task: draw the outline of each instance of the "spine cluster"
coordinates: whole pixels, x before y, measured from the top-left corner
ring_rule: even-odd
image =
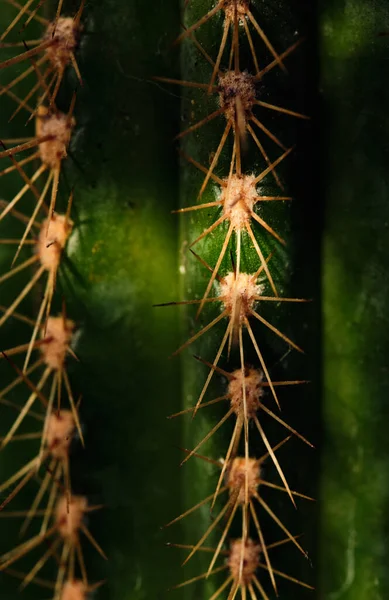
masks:
[[[85,543],[91,544],[104,558],[104,553],[86,525],[86,515],[101,507],[90,504],[85,496],[72,493],[71,454],[73,445],[84,445],[83,430],[79,415],[80,398],[72,387],[67,368],[68,359],[77,359],[75,352],[76,323],[72,321],[57,287],[61,274],[66,246],[75,226],[71,213],[73,198],[62,172],[76,124],[74,116],[76,93],[70,98],[65,113],[57,108],[57,99],[66,70],[73,71],[73,81],[81,83],[81,74],[77,63],[76,52],[82,30],[83,0],[74,15],[63,15],[61,0],[52,19],[46,19],[42,2],[28,0],[22,5],[11,0],[4,8],[10,15],[9,26],[0,34],[0,50],[3,54],[0,70],[1,81],[0,98],[6,108],[14,104],[9,114],[1,113],[2,127],[9,121],[17,132],[13,139],[5,139],[1,132],[0,175],[2,183],[10,177],[15,185],[3,185],[3,190],[13,189],[13,193],[2,195],[0,209],[1,244],[9,246],[10,269],[0,275],[1,297],[7,301],[0,308],[1,340],[2,373],[9,382],[0,392],[2,419],[1,458],[6,452],[11,455],[18,440],[31,445],[29,459],[0,482],[0,518],[21,519],[22,542],[15,534],[14,547],[0,557],[0,571],[21,578],[23,588],[32,582],[50,589],[54,600],[84,600],[100,583],[92,585],[88,578],[83,549]],[[27,572],[18,571],[18,561],[22,559],[34,561]],[[4,338],[19,341],[14,346],[4,347]],[[35,123],[35,133],[30,131]]]
[[[191,99],[190,124],[176,137],[182,141],[181,153],[188,166],[204,175],[196,195],[178,212],[188,213],[184,246],[189,255],[181,267],[192,274],[191,297],[175,304],[196,305],[197,311],[190,321],[196,332],[174,353],[190,350],[208,371],[196,403],[174,416],[215,411],[206,423],[212,423],[192,450],[185,450],[184,463],[191,459],[213,468],[215,475],[214,492],[200,499],[167,525],[209,512],[209,524],[191,544],[171,544],[187,551],[184,565],[196,554],[202,553],[209,558],[207,570],[178,584],[177,589],[194,583],[200,591],[201,582],[215,576],[212,598],[268,599],[272,593],[277,596],[280,579],[287,580],[306,588],[311,586],[277,568],[277,547],[286,544],[306,556],[297,534],[285,525],[278,495],[284,494],[295,507],[297,498],[311,499],[291,489],[278,454],[297,437],[306,445],[311,443],[284,420],[281,411],[280,390],[306,383],[296,379],[274,380],[273,364],[289,351],[304,352],[278,325],[277,315],[287,303],[291,304],[290,314],[301,309],[292,305],[303,303],[306,299],[286,297],[283,291],[287,283],[277,265],[287,260],[288,244],[282,232],[283,223],[277,207],[293,200],[285,192],[281,170],[294,148],[273,132],[271,116],[281,119],[292,118],[306,120],[307,116],[271,100],[271,87],[266,86],[268,74],[280,69],[282,77],[287,78],[287,58],[302,44],[299,38],[281,53],[276,50],[261,26],[261,8],[248,0],[219,0],[205,13],[196,12],[196,1],[184,4],[194,18],[188,21],[177,41],[184,44],[185,60],[201,67],[192,69],[197,80],[176,80],[158,76],[159,81],[188,89],[183,106]],[[219,449],[223,443],[222,458],[205,455],[206,449],[217,436]],[[193,292],[200,277],[208,277],[202,293],[193,297]],[[210,392],[218,375],[223,389],[215,399]],[[198,106],[210,108],[205,114],[199,114]],[[232,424],[229,435],[219,435]],[[278,528],[279,536],[270,538]],[[273,443],[275,431],[279,441]],[[196,418],[190,426],[196,429]],[[273,348],[280,352],[275,358]],[[208,355],[214,345],[214,355]]]

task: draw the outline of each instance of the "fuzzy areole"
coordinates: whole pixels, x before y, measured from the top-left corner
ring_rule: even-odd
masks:
[[[83,496],[72,495],[71,500],[66,496],[62,496],[58,502],[55,511],[55,520],[59,534],[65,539],[73,543],[77,543],[79,536],[79,531],[87,509],[87,499]]]
[[[225,11],[226,17],[232,21],[234,20],[236,14],[239,19],[245,18],[250,4],[249,0],[222,0],[221,4],[224,11]]]
[[[260,461],[255,459],[238,457],[233,459],[231,463],[226,470],[226,480],[231,495],[236,496],[236,500],[239,504],[243,504],[255,496],[260,483]],[[246,485],[248,494],[246,498]]]
[[[230,550],[228,558],[228,564],[232,578],[235,582],[239,582],[242,587],[246,587],[252,583],[255,573],[258,568],[260,562],[261,548],[260,544],[256,543],[250,538],[246,539],[247,540],[238,539],[231,542],[230,546]],[[243,563],[243,569],[240,568]],[[243,554],[243,562],[242,559],[242,552]]]
[[[231,406],[238,418],[244,413],[244,404],[243,399],[245,396],[247,418],[250,419],[256,415],[260,405],[260,400],[264,394],[263,382],[264,376],[262,370],[246,367],[243,374],[241,369],[237,369],[231,373],[232,376],[228,385],[228,390]]]
[[[40,349],[46,364],[51,368],[57,370],[63,369],[66,358],[75,328],[75,323],[69,319],[65,319],[62,315],[57,317],[49,317],[45,328],[41,334],[42,339],[46,339],[47,343],[40,346]]]
[[[228,316],[234,318],[234,328],[237,323],[242,324],[249,315],[254,306],[258,296],[262,293],[264,288],[262,284],[257,283],[257,279],[254,275],[247,273],[241,273],[229,272],[220,282],[220,298],[223,304],[223,308],[227,313]]]
[[[52,456],[57,459],[64,461],[68,459],[69,450],[72,440],[76,425],[72,412],[68,410],[62,410],[58,413],[54,412],[48,418],[46,437],[46,442],[47,446],[50,450]]]
[[[66,581],[63,587],[60,600],[86,600],[87,596],[87,590],[85,584],[80,580],[75,580],[73,581]]]
[[[224,213],[234,227],[234,230],[241,230],[251,221],[253,208],[258,199],[258,194],[256,190],[255,175],[240,175],[234,174],[224,180],[226,184],[223,188],[220,199],[222,203]]]
[[[37,138],[41,138],[52,135],[52,139],[39,143],[39,151],[41,160],[43,164],[52,169],[57,168],[59,163],[67,157],[67,150],[75,124],[75,120],[73,116],[69,116],[57,110],[51,110],[47,107],[40,105],[37,110],[36,125],[36,132]]]
[[[48,41],[52,40],[52,44],[46,50],[47,55],[54,68],[58,70],[62,70],[71,62],[73,54],[77,46],[80,34],[80,25],[71,17],[60,17],[56,22],[52,22],[48,25],[47,30],[44,36],[44,41]]]
[[[237,110],[237,100],[239,103],[240,110],[242,114],[244,129],[246,126],[246,121],[250,118],[252,109],[256,99],[255,79],[247,71],[237,72],[233,70],[229,70],[219,76],[218,84],[219,98],[219,105],[224,111],[225,116],[228,121],[231,121],[234,127],[237,119],[241,118]]]
[[[36,246],[36,252],[39,258],[41,264],[47,271],[54,272],[58,269],[60,262],[62,252],[71,233],[73,226],[72,221],[65,215],[55,213],[48,219],[43,221]]]

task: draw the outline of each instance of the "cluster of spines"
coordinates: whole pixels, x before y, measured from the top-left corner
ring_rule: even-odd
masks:
[[[0,223],[7,232],[6,223],[13,219],[22,224],[21,237],[0,239],[0,243],[17,247],[9,270],[0,276],[0,286],[33,268],[33,272],[18,294],[6,305],[0,307],[0,327],[11,324],[18,321],[28,326],[30,331],[25,343],[9,348],[1,347],[1,358],[7,361],[14,378],[0,393],[0,405],[3,411],[12,410],[16,415],[0,442],[2,451],[12,442],[20,440],[37,440],[38,448],[34,456],[5,481],[0,483],[0,518],[24,518],[21,531],[24,537],[32,520],[42,519],[37,534],[14,546],[12,550],[0,556],[0,571],[22,578],[22,587],[33,582],[53,590],[53,600],[85,600],[98,583],[90,586],[82,548],[82,539],[86,538],[104,558],[104,553],[85,524],[85,515],[101,507],[88,504],[87,498],[73,493],[70,472],[70,452],[75,437],[84,445],[83,434],[78,412],[79,404],[74,395],[67,370],[67,356],[77,357],[73,349],[77,325],[67,316],[64,302],[59,314],[52,310],[61,298],[56,286],[66,245],[74,227],[71,217],[73,193],[69,197],[65,214],[57,212],[63,162],[67,157],[75,122],[73,114],[77,95],[72,96],[67,113],[60,112],[55,103],[67,68],[72,68],[81,83],[81,76],[75,55],[82,28],[83,0],[74,16],[63,15],[63,0],[59,1],[54,19],[50,21],[41,14],[42,1],[28,0],[22,5],[14,0],[7,0],[16,10],[10,24],[0,35],[0,48],[15,49],[15,54],[0,63],[0,74],[14,72],[13,65],[24,65],[22,72],[0,85],[0,96],[7,95],[18,104],[10,120],[23,110],[28,113],[28,121],[35,120],[35,136],[10,140],[1,139],[0,158],[4,167],[0,172],[1,179],[14,171],[21,176],[21,186],[12,198],[1,198]],[[32,479],[38,480],[39,487],[29,510],[13,510],[12,501]],[[15,563],[38,547],[42,554],[28,573],[21,573],[15,569]],[[18,311],[27,295],[38,298],[44,292],[33,319]],[[48,561],[56,561],[57,575],[54,582],[42,579],[41,572]],[[41,38],[32,40],[26,39],[30,21],[43,27]],[[16,388],[23,389],[24,400],[20,403],[10,399]],[[20,97],[19,85],[27,80],[31,84],[27,96]],[[38,425],[33,432],[21,433],[29,420]],[[20,254],[26,251],[31,255],[20,263]],[[17,366],[18,355],[23,357],[23,365]]]
[[[222,403],[228,407],[219,421],[191,451],[187,450],[183,463],[192,457],[214,464],[218,472],[216,488],[212,494],[187,510],[167,525],[172,525],[208,504],[212,510],[211,524],[194,545],[171,544],[189,551],[183,565],[199,550],[212,555],[207,571],[176,586],[180,588],[218,573],[227,572],[227,576],[209,600],[217,600],[227,591],[228,600],[236,597],[269,600],[263,581],[265,571],[273,589],[277,594],[277,578],[281,577],[307,588],[308,584],[274,568],[270,550],[288,541],[306,556],[295,534],[291,533],[283,523],[282,515],[276,513],[262,495],[263,488],[268,487],[287,494],[295,506],[295,497],[309,498],[291,489],[275,452],[295,435],[310,446],[309,441],[284,421],[277,412],[280,408],[277,387],[304,384],[301,380],[273,381],[266,361],[262,343],[255,334],[254,322],[259,322],[292,349],[302,352],[300,347],[263,316],[259,307],[267,303],[277,306],[284,302],[301,303],[305,299],[284,297],[271,272],[273,252],[267,252],[264,236],[255,231],[256,227],[274,240],[274,251],[288,244],[261,215],[261,202],[290,201],[290,197],[283,195],[264,195],[259,185],[269,175],[283,193],[284,188],[276,167],[292,152],[262,121],[256,113],[258,108],[302,119],[309,117],[288,108],[263,101],[258,95],[258,84],[270,70],[279,68],[286,72],[284,61],[295,50],[302,40],[296,42],[279,55],[254,15],[250,0],[219,0],[208,12],[184,29],[177,41],[193,44],[212,68],[209,81],[186,81],[157,77],[162,82],[196,89],[207,95],[216,95],[218,105],[214,111],[197,121],[179,134],[177,140],[195,134],[201,139],[200,133],[213,119],[224,118],[225,126],[219,142],[210,151],[210,164],[205,166],[181,150],[182,157],[205,174],[196,203],[176,212],[183,213],[219,209],[221,214],[188,246],[193,256],[211,274],[202,298],[169,304],[196,304],[198,318],[206,305],[213,304],[221,308],[216,317],[201,328],[174,353],[179,353],[223,321],[228,321],[213,361],[195,357],[210,369],[196,405],[173,416],[189,413],[195,416],[198,410]],[[227,420],[236,419],[223,459],[215,460],[197,453],[201,448]],[[222,17],[221,41],[214,61],[196,36],[203,25],[218,15]],[[289,435],[275,446],[271,445],[262,419],[263,415],[270,417],[284,428]],[[193,251],[192,246],[205,239],[212,248],[221,239],[215,264],[210,266],[204,258]],[[227,380],[227,388],[222,396],[204,402],[211,379],[216,372]],[[264,168],[260,173],[246,172],[245,163],[249,143],[253,143]],[[262,514],[266,515],[283,531],[284,539],[270,543],[264,531]],[[280,479],[280,486],[265,479],[262,466],[264,459],[270,459]],[[243,272],[243,255],[251,252],[256,255],[257,265],[252,272]],[[231,153],[226,172],[220,175],[222,160],[230,138]],[[261,458],[252,454],[258,442],[252,443],[257,433],[266,452]],[[247,340],[253,348],[258,365],[247,364]],[[250,67],[243,66],[241,46],[245,35]],[[201,198],[212,183],[216,199],[201,203]],[[275,410],[269,410],[263,397],[267,389],[275,401]],[[278,157],[271,159],[266,148],[266,139],[278,150]],[[219,367],[224,357],[229,364],[236,359],[236,369]],[[209,547],[208,542],[219,530],[216,547]],[[271,56],[270,62],[260,67],[262,54]],[[229,253],[232,266],[222,274]],[[224,227],[225,236],[214,233]],[[229,496],[221,506],[218,499]],[[224,564],[216,566],[221,557]],[[235,539],[232,532],[239,532]]]

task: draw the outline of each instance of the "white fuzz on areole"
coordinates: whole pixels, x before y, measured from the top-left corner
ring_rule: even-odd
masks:
[[[61,595],[60,600],[86,600],[87,596],[87,589],[84,583],[80,580],[76,580],[72,581],[66,581],[63,588]]]
[[[77,542],[79,532],[87,507],[87,501],[86,497],[72,495],[71,500],[66,496],[62,496],[58,501],[55,512],[55,520],[59,534],[63,539],[73,543]]]
[[[48,418],[46,434],[46,444],[53,457],[59,460],[66,460],[68,457],[69,451],[76,425],[72,412],[68,410],[62,410],[58,412],[53,412]]]
[[[53,136],[53,139],[39,143],[39,152],[42,163],[52,169],[58,167],[59,163],[67,156],[67,150],[75,124],[75,119],[59,111],[52,111],[47,107],[40,105],[37,110],[36,125],[36,135],[38,139],[45,136]]]
[[[240,175],[234,174],[230,177],[224,179],[226,185],[223,187],[220,199],[223,205],[223,211],[233,226],[235,231],[245,229],[246,225],[252,220],[252,213],[255,203],[259,200],[256,188],[255,179],[255,175]]]
[[[246,121],[251,117],[252,109],[256,100],[256,90],[254,77],[246,71],[238,72],[229,70],[219,76],[218,82],[219,100],[220,107],[224,109],[227,120],[235,124],[236,116],[242,116],[246,126]],[[241,111],[242,115],[237,114],[238,108]]]
[[[231,271],[222,279],[219,285],[219,296],[223,304],[228,316],[233,316],[235,320],[242,324],[246,318],[250,315],[250,312],[253,308],[258,296],[263,293],[264,287],[262,284],[258,284],[254,275],[243,273],[237,274]]]
[[[249,0],[223,0],[222,7],[225,12],[227,18],[234,22],[235,16],[240,20],[245,18],[250,4]]]
[[[240,416],[245,413],[245,409],[243,399],[243,389],[245,390],[246,412],[248,419],[253,418],[259,408],[260,400],[264,393],[263,383],[264,375],[261,370],[246,367],[243,374],[241,369],[237,369],[231,373],[232,377],[228,385],[228,393],[230,397],[230,403],[236,415]]]
[[[36,246],[36,252],[43,267],[48,271],[54,272],[58,269],[62,252],[71,233],[73,226],[72,221],[66,216],[55,213],[48,219],[44,220],[41,226]]]
[[[253,541],[253,540],[249,538],[245,540],[239,539],[232,541],[230,547],[230,551],[228,559],[228,564],[231,575],[236,583],[238,580],[243,588],[251,584],[260,563],[261,546]],[[242,551],[243,553],[243,562],[242,559]],[[243,567],[241,572],[241,566]]]
[[[48,339],[47,343],[40,346],[40,350],[46,365],[55,370],[62,370],[65,362],[66,356],[70,346],[75,328],[75,324],[72,320],[63,318],[63,316],[59,316],[57,317],[49,317],[47,321],[45,330],[41,334],[42,339]]]
[[[79,24],[71,17],[61,17],[55,22],[53,22],[48,25],[43,41],[48,41],[53,40],[53,44],[52,44],[46,48],[46,54],[53,67],[58,70],[63,70],[71,60],[72,55],[76,49],[78,42],[80,30]]]
[[[237,495],[237,502],[240,504],[244,504],[246,500],[246,484],[248,493],[247,497],[248,503],[252,499],[257,492],[260,482],[260,462],[258,459],[237,457],[232,460],[226,471],[226,481],[231,495]]]

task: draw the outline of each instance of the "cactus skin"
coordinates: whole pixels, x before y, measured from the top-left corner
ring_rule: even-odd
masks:
[[[387,440],[388,392],[387,358],[388,344],[387,309],[389,294],[387,225],[389,216],[388,193],[388,173],[389,155],[385,133],[388,114],[389,93],[386,78],[389,39],[378,35],[388,29],[388,7],[386,2],[366,3],[354,0],[346,3],[322,2],[321,44],[324,109],[323,118],[328,125],[324,139],[325,147],[334,149],[323,158],[323,173],[328,173],[323,254],[324,362],[324,411],[325,442],[322,461],[321,520],[321,597],[336,600],[385,599],[388,595],[388,547],[386,534],[388,498],[388,444]]]

